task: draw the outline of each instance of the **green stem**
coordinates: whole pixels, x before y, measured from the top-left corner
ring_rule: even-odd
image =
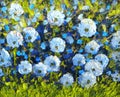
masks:
[[[16,67],[17,62],[16,64],[16,56],[17,48],[14,48],[13,50],[13,54],[14,64]]]

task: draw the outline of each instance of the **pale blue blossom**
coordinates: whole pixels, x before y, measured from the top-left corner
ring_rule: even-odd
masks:
[[[60,79],[59,82],[65,86],[69,86],[73,84],[74,80],[73,76],[69,73],[64,74]]]
[[[4,75],[4,74],[1,68],[0,69],[0,77]]]
[[[120,74],[116,69],[115,72],[111,74],[111,78],[112,76],[113,81],[117,81],[120,82]]]
[[[7,67],[12,65],[11,60],[10,54],[3,48],[4,49],[0,50],[0,66],[2,66]]]
[[[102,75],[103,71],[103,67],[102,67],[101,63],[96,60],[91,60],[87,62],[85,66],[85,70],[89,72],[92,72],[95,76],[99,76]]]
[[[91,36],[95,35],[97,27],[96,26],[95,22],[93,20],[89,19],[82,19],[81,22],[78,27],[78,32],[82,38],[83,36],[88,37],[93,37]],[[80,19],[81,19],[81,18],[80,17]]]
[[[8,45],[13,48],[18,47],[21,45],[23,45],[23,38],[22,34],[16,31],[10,31],[7,35],[7,37],[6,37]]]
[[[45,65],[41,62],[39,62],[39,63],[34,65],[33,68],[33,72],[36,76],[40,76],[44,77],[46,75],[47,71],[47,66]]]
[[[111,46],[115,49],[119,49],[120,47],[120,31],[117,31],[117,32],[113,34],[113,38],[111,40]]]
[[[56,72],[60,70],[60,63],[61,63],[60,59],[56,56],[53,56],[51,55],[47,57],[46,58],[44,61],[44,63],[47,67],[47,71],[50,72]]]
[[[52,52],[63,52],[65,48],[66,44],[65,46],[65,42],[62,38],[58,37],[53,38],[50,42],[50,48]]]
[[[106,69],[107,64],[108,66],[109,61],[108,57],[104,54],[99,54],[95,56],[95,59],[101,63],[104,69],[105,67]]]
[[[111,56],[112,54],[112,59],[116,62],[120,62],[120,52],[116,51],[112,52]]]
[[[21,74],[30,74],[28,73],[32,72],[32,64],[25,60],[26,61],[21,61],[21,62],[18,66],[18,72]]]
[[[54,25],[61,26],[64,22],[65,15],[61,12],[57,10],[53,10],[49,12],[48,12],[47,16],[48,22],[52,25]]]
[[[13,19],[15,19],[21,16],[24,12],[24,11],[21,5],[16,3],[12,3],[10,6],[9,11],[9,13]]]
[[[23,31],[25,34],[25,41],[28,42],[34,42],[37,38],[38,34],[39,35],[37,31],[32,27],[27,27],[23,29]]]
[[[90,41],[90,42],[86,44],[85,49],[85,50],[87,53],[96,54],[98,53],[100,46],[95,40],[94,40]]]
[[[116,37],[114,36],[111,40],[111,46],[115,49],[119,49],[120,47],[120,36]]]
[[[85,57],[81,54],[76,54],[72,59],[74,67],[75,66],[81,66],[85,64],[86,62],[86,61]]]
[[[84,72],[86,73],[82,73],[82,75],[80,75],[78,79],[78,83],[83,87],[89,88],[89,87],[93,86],[96,82],[96,76],[91,72]]]

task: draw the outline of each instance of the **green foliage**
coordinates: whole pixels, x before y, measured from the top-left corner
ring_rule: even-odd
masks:
[[[120,84],[119,84],[115,82],[111,82],[111,80],[107,80],[109,81],[105,83],[105,78],[103,81],[99,83],[88,89],[86,88],[81,88],[78,84],[74,83],[73,86],[66,87],[58,85],[56,85],[52,83],[47,84],[47,83],[43,81],[40,83],[37,82],[36,84],[34,83],[35,84],[25,83],[26,82],[18,84],[14,82],[6,82],[4,86],[0,89],[0,97],[120,97]]]

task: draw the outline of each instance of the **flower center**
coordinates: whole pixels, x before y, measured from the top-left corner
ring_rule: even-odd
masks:
[[[17,43],[15,42],[17,41],[13,41],[13,44]]]
[[[23,71],[26,72],[27,70],[27,68],[24,68]]]
[[[87,32],[90,30],[87,28],[85,28],[84,31]]]
[[[31,40],[31,36],[28,36],[28,40]]]
[[[1,62],[4,62],[4,59],[2,57]]]
[[[55,62],[54,62],[49,65],[51,66],[55,66]]]
[[[93,68],[92,71],[95,71],[95,68]]]
[[[43,71],[39,70],[38,69],[38,73],[41,73]]]
[[[94,50],[92,47],[89,49],[93,51]]]
[[[91,83],[90,82],[90,80],[87,80],[87,84]]]
[[[58,46],[55,46],[55,49],[58,50]]]

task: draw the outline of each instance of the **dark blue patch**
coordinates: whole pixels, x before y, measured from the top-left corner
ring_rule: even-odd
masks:
[[[43,24],[39,24],[36,29],[36,30],[39,34],[41,38],[41,41],[45,40],[44,39],[44,25]]]

